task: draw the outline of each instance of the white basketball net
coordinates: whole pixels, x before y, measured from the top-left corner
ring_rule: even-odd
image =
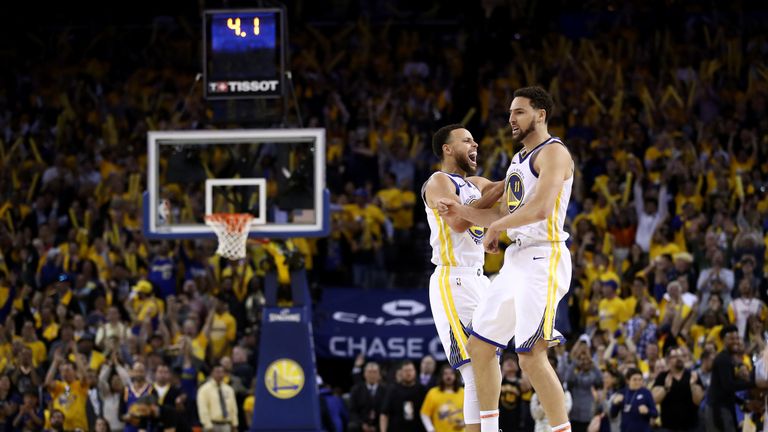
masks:
[[[246,246],[250,228],[251,222],[254,218],[253,215],[245,213],[215,213],[205,217],[206,224],[213,229],[218,238],[218,247],[216,253],[221,256],[230,260],[236,260],[246,258]]]

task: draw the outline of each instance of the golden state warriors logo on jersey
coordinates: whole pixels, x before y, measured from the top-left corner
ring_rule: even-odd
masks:
[[[276,360],[269,365],[265,372],[265,385],[270,394],[279,399],[289,399],[296,396],[302,390],[304,383],[304,372],[300,365],[292,359],[284,358]]]
[[[516,172],[512,172],[507,179],[506,195],[508,211],[511,213],[517,209],[521,205],[524,195],[524,183],[520,174]]]
[[[485,228],[480,226],[472,226],[467,229],[467,232],[476,244],[481,244],[485,233]],[[464,205],[469,205],[477,199],[471,198],[464,203]]]

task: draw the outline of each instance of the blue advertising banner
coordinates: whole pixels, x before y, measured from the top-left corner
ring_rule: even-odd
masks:
[[[433,355],[438,361],[445,360],[445,355],[434,325],[429,305],[428,290],[410,290],[406,291],[390,290],[385,291],[333,288],[325,288],[323,292],[322,300],[315,305],[314,314],[315,321],[314,334],[316,352],[319,357],[353,358],[362,353],[367,359],[418,359],[427,354]]]

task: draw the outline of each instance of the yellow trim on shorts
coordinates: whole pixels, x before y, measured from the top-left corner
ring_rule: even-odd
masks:
[[[466,351],[466,344],[467,340],[463,330],[463,327],[457,313],[450,288],[450,265],[457,265],[453,251],[451,236],[447,224],[438,214],[437,209],[432,209],[435,216],[438,230],[438,237],[440,241],[440,250],[441,259],[444,264],[441,268],[439,278],[439,287],[442,304],[448,319],[451,330],[457,342],[462,360],[468,359],[469,357]]]
[[[459,318],[453,299],[450,282],[450,267],[442,267],[443,276],[441,278],[442,285],[441,288],[441,296],[443,300],[443,305],[447,315],[452,332],[459,348],[459,352],[462,360],[467,360],[469,356],[466,350],[467,338],[464,332],[463,326]]]
[[[556,273],[561,253],[561,248],[557,226],[558,215],[562,194],[562,188],[557,196],[552,215],[547,219],[548,229],[548,239],[551,243],[552,250],[551,251],[548,274],[547,297],[545,307],[544,316],[543,335],[545,340],[551,340],[554,326],[554,302],[556,298],[557,286],[557,277]]]

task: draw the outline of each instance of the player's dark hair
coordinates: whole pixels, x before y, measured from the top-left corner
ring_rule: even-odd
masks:
[[[463,124],[451,124],[442,127],[435,132],[433,136],[432,145],[433,152],[441,161],[443,158],[443,152],[442,148],[443,144],[447,143],[450,137],[450,133],[454,130],[464,128]]]
[[[532,86],[530,87],[524,87],[519,89],[514,92],[514,98],[521,97],[529,99],[531,106],[535,109],[545,109],[545,123],[548,123],[552,114],[554,102],[550,94],[542,88],[537,86]]]

